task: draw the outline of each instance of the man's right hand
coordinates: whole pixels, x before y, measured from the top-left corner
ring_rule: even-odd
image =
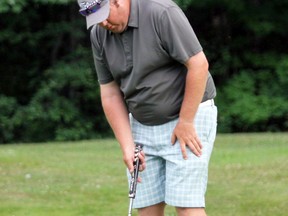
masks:
[[[123,160],[130,173],[133,173],[134,171],[134,165],[133,165],[135,157],[135,148],[133,148],[133,149],[123,153]],[[140,165],[139,170],[141,173],[144,169],[145,171],[146,165],[145,158],[145,154],[143,150],[141,150],[139,154]],[[138,178],[138,181],[141,182],[141,178]]]

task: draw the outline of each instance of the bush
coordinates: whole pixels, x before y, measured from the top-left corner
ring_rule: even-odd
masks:
[[[25,134],[24,139],[37,141],[54,140],[76,140],[100,137],[110,130],[103,113],[100,101],[99,87],[95,78],[92,64],[91,52],[84,49],[80,49],[67,59],[58,63],[53,67],[45,71],[44,78],[39,89],[33,97],[30,103],[25,110],[27,118],[25,122]]]
[[[287,131],[288,127],[288,96],[285,92],[288,85],[287,70],[288,72],[288,64],[286,58],[279,61],[276,69],[268,70],[244,70],[232,77],[227,85],[220,89],[218,93],[218,100],[221,105],[219,108],[219,131],[223,132],[264,131]]]
[[[0,95],[0,111],[1,109],[0,116],[0,143],[5,143],[13,141],[14,137],[15,123],[15,114],[17,111],[18,105],[16,100],[15,99],[15,98],[4,96],[6,95]]]
[[[30,103],[25,106],[19,106],[14,98],[10,98],[3,96],[0,99],[0,106],[1,112],[0,116],[1,126],[1,134],[0,143],[12,142],[35,142],[53,140],[75,140],[97,138],[104,136],[111,135],[110,128],[103,113],[100,100],[99,88],[93,68],[93,62],[90,51],[80,48],[72,55],[44,72],[42,81],[39,88],[32,97]]]

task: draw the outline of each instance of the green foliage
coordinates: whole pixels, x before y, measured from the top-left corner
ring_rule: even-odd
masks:
[[[99,90],[95,76],[95,72],[91,70],[91,64],[87,64],[87,60],[92,63],[90,52],[84,49],[80,49],[68,58],[58,63],[53,67],[44,72],[38,91],[34,94],[29,104],[23,106],[19,106],[14,98],[10,98],[3,96],[1,98],[0,109],[2,110],[0,118],[2,131],[0,143],[4,143],[14,141],[19,141],[24,142],[28,141],[67,140],[72,140],[89,139],[97,137],[101,137],[105,134],[110,133],[109,127],[103,114],[101,106]],[[85,57],[81,61],[79,57]]]
[[[14,97],[9,97],[2,95],[0,95],[0,111],[1,109],[0,116],[0,143],[11,142],[12,142],[15,137],[14,136],[14,131],[15,125],[14,116],[17,110],[17,102]]]
[[[55,140],[68,140],[83,139],[102,136],[101,133],[105,134],[110,133],[99,102],[99,95],[94,69],[90,48],[81,48],[79,41],[85,38],[85,44],[89,44],[86,31],[75,31],[75,29],[85,29],[85,20],[77,12],[77,2],[67,5],[67,1],[43,1],[5,1],[0,4],[6,5],[9,10],[0,12],[0,23],[4,30],[0,32],[0,42],[4,45],[0,47],[0,57],[3,61],[0,66],[1,76],[0,82],[1,102],[6,110],[10,110],[9,121],[6,112],[2,112],[0,139],[0,143]],[[15,14],[15,6],[20,7],[21,16]]]
[[[288,101],[287,88],[288,84],[287,80],[288,70],[288,63],[287,65],[288,56],[284,55],[280,58],[275,54],[270,53],[269,55],[258,55],[260,56],[250,55],[249,57],[252,64],[255,69],[243,69],[238,73],[233,75],[229,80],[226,85],[220,88],[218,96],[220,104],[225,104],[228,106],[220,108],[222,115],[220,115],[220,130],[229,132],[238,131],[284,131],[288,129]]]
[[[229,82],[218,95],[219,100],[219,104],[227,104],[227,107],[220,107],[222,115],[220,115],[219,121],[220,130],[231,132],[236,131],[276,131],[285,130],[288,125],[288,109],[287,111],[288,103],[287,97],[283,97],[281,93],[283,86],[279,86],[281,78],[276,76],[269,71],[260,71],[257,73],[251,70],[243,71],[231,78]],[[278,90],[271,91],[274,87]],[[274,93],[278,91],[278,95]]]
[[[1,0],[0,3],[0,14],[2,13],[11,12],[17,14],[18,14],[23,11],[26,6],[32,3],[39,4],[66,4],[74,2],[76,5],[76,1],[72,0]]]
[[[1,0],[0,3],[0,13],[6,12],[8,11],[12,11],[13,13],[17,13],[19,14],[22,10],[22,9],[27,3],[27,1],[23,0]]]
[[[62,58],[68,55],[76,49],[82,39],[86,37],[86,32],[82,31],[76,31],[74,30],[83,28],[85,20],[77,16],[76,12],[77,4],[65,5],[57,4],[57,5],[45,3],[42,4],[29,1],[23,1],[25,6],[21,15],[15,15],[12,11],[0,14],[0,26],[4,29],[0,31],[0,57],[2,61],[0,65],[1,76],[0,85],[0,91],[9,96],[15,97],[21,104],[28,104],[35,91],[39,88],[39,84],[44,70],[50,67]]]
[[[94,73],[87,61],[92,62],[90,53],[86,50],[81,49],[67,60],[58,63],[51,68],[45,71],[40,87],[33,97],[24,111],[27,118],[25,122],[25,135],[24,140],[29,140],[32,136],[35,141],[54,140],[74,140],[87,139],[95,137],[102,137],[101,133],[105,133],[108,127],[100,104],[99,88],[96,84],[97,82],[95,78]],[[87,57],[79,60],[82,57]]]

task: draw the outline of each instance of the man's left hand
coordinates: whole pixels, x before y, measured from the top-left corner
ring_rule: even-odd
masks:
[[[197,156],[200,157],[202,152],[202,145],[200,140],[197,135],[194,123],[186,121],[180,120],[179,120],[172,134],[171,141],[173,145],[177,142],[175,141],[178,140],[180,145],[182,154],[184,159],[188,158],[186,150],[186,146],[188,146],[191,151]]]

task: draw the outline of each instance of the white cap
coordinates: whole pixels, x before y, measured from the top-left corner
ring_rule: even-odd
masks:
[[[87,29],[94,25],[102,22],[108,18],[110,11],[110,0],[78,0],[78,4],[80,8],[79,12],[83,15],[84,14],[80,12],[83,11],[85,15],[87,24]],[[96,6],[96,8],[94,7],[93,9],[93,6]]]

